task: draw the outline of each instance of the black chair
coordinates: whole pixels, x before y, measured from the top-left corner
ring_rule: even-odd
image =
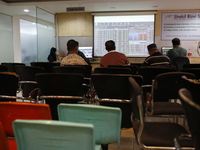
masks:
[[[4,65],[0,65],[0,72],[7,72],[8,70],[8,68]]]
[[[60,66],[60,63],[58,62],[31,62],[30,64],[31,66],[40,67],[44,68],[45,72],[48,73],[53,73],[53,67],[56,66]]]
[[[85,67],[81,66],[71,65],[69,66],[54,66],[53,68],[53,72],[56,73],[75,73],[82,74],[84,76],[86,71]]]
[[[192,73],[196,75],[196,79],[200,79],[200,68],[184,68],[180,71],[183,72],[187,72]]]
[[[85,70],[84,81],[82,81],[86,84],[90,84],[91,79],[90,81],[92,70],[92,66],[90,65],[77,65],[75,66],[85,67]],[[72,66],[70,65],[64,65],[67,66]]]
[[[132,114],[132,123],[134,131],[134,134],[139,145],[142,149],[175,149],[174,144],[174,138],[179,135],[182,134],[188,134],[187,130],[185,128],[178,124],[169,122],[146,122],[145,119],[145,106],[142,92],[141,88],[133,78],[129,78],[130,85],[131,99],[131,105],[133,113]],[[184,145],[183,146],[187,148],[190,143],[183,143]]]
[[[177,71],[176,70],[176,68],[174,67],[163,67],[157,66],[159,67],[152,66],[154,67],[150,66],[146,66],[148,67],[144,67],[138,68],[138,74],[142,76],[143,78],[143,84],[142,82],[143,92],[144,97],[146,100],[146,96],[148,92],[151,92],[152,84],[152,80],[155,79],[156,76],[162,73],[171,72]]]
[[[91,65],[77,65],[75,66],[85,67],[86,72],[85,70],[85,76],[83,77],[88,78],[90,78],[91,77],[92,67]],[[64,65],[67,66],[73,66],[71,65]]]
[[[98,73],[109,74],[132,74],[132,73],[131,69],[127,68],[113,67],[107,67],[103,68],[101,67],[97,67],[95,68],[94,69],[94,73]]]
[[[16,73],[12,72],[0,72],[0,101],[16,101],[16,95],[18,88],[19,77]],[[20,99],[22,98],[17,97]]]
[[[156,67],[146,66],[148,67],[144,67],[138,68],[138,74],[142,76],[143,76],[143,85],[152,85],[152,80],[155,79],[156,76],[162,73],[172,72],[176,71],[176,68],[174,67],[159,67],[161,66]]]
[[[130,65],[135,65],[139,68],[144,64],[142,63],[130,63]]]
[[[81,101],[85,100],[80,93],[81,93],[82,84],[83,80],[83,76],[79,74],[56,73],[55,73],[43,73],[39,74],[36,74],[35,77],[39,87],[41,91],[41,94],[39,91],[39,99],[43,100],[44,99],[46,103],[50,105],[51,113],[52,113],[52,117],[54,120],[58,120],[57,107],[58,104],[63,103],[77,103]]]
[[[192,144],[195,149],[198,150],[200,149],[200,127],[200,105],[196,103],[193,101],[191,93],[186,89],[180,89],[179,91],[180,99],[184,108],[190,132],[192,136]],[[179,144],[181,147],[182,149],[182,146],[183,145]]]
[[[54,66],[53,68],[53,72],[56,73],[75,73],[80,74],[84,76],[88,76],[86,74],[86,68],[85,66],[69,65],[67,66]],[[92,90],[92,87],[90,83],[90,79],[85,79],[83,80],[82,89],[82,95],[85,95],[85,97],[89,97],[86,95],[90,95],[90,91]]]
[[[183,65],[183,69],[186,68],[200,68],[200,63],[198,64],[185,64]]]
[[[131,74],[136,75],[137,73],[138,66],[136,65],[108,65],[108,67],[112,67],[123,68],[129,68],[131,70]]]
[[[16,73],[19,75],[20,81],[19,81],[21,85],[22,92],[22,96],[26,98],[28,98],[28,97],[30,93],[33,89],[38,88],[37,82],[36,82],[35,78],[35,74],[39,73],[43,73],[46,71],[43,68],[39,67],[30,66],[26,66],[18,65],[19,66],[15,66]]]
[[[141,86],[142,82],[142,77],[138,75],[116,74],[92,74],[91,77],[92,82],[94,86],[94,90],[96,91],[97,99],[100,105],[114,107],[119,107],[122,111],[122,117],[121,128],[128,128],[132,127],[131,121],[130,118],[131,114],[130,95],[130,88],[128,80],[129,76],[130,77],[134,78]]]
[[[2,66],[6,66],[7,67],[7,71],[10,72],[15,72],[16,74],[15,66],[20,65],[25,66],[25,64],[23,63],[1,63]]]
[[[195,79],[196,77],[195,75],[190,73],[184,72],[168,72],[170,73],[166,73],[160,74],[158,75],[153,82],[152,87],[152,94],[151,92],[152,97],[151,102],[147,101],[147,108],[148,114],[153,115],[175,115],[175,116],[184,114],[184,112],[183,108],[181,104],[177,103],[178,98],[179,99],[178,90],[185,87],[182,78],[182,76],[185,76],[189,78]],[[174,102],[170,101],[173,100],[174,100]]]
[[[200,105],[200,92],[199,94],[200,90],[200,82],[194,79],[187,78],[186,76],[182,76],[182,77],[184,84],[185,88],[190,92],[192,96],[192,100],[199,105]]]
[[[179,57],[175,57],[172,61],[173,66],[175,66],[178,72],[179,71],[182,69],[183,69],[183,65],[188,64],[190,64],[190,61],[188,57],[180,56]]]

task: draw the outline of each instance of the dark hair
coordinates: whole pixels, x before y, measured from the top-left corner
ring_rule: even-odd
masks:
[[[67,47],[68,51],[74,50],[78,45],[77,46],[77,41],[76,41],[72,39],[67,42]]]
[[[180,45],[180,39],[179,38],[175,38],[173,39],[172,40],[172,44],[175,45]]]
[[[79,46],[79,42],[77,41],[76,40],[77,46]]]
[[[107,51],[114,50],[115,50],[116,46],[115,48],[115,42],[111,40],[110,40],[106,42],[105,45]]]
[[[148,45],[147,48],[148,50],[157,49],[157,45],[153,43],[153,44]]]

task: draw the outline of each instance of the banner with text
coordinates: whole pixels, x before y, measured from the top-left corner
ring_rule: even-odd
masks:
[[[163,12],[162,15],[162,23],[161,40],[171,40],[176,37],[176,38],[180,38],[180,40],[191,41],[199,41],[200,39],[200,12]]]

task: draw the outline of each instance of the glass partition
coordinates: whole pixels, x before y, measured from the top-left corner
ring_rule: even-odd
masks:
[[[37,61],[43,62],[47,62],[48,61],[47,58],[50,52],[51,47],[55,47],[55,34],[54,15],[44,10],[37,7],[36,15],[37,29]]]
[[[20,33],[21,47],[21,51],[22,63],[25,63],[26,65],[30,65],[30,62],[34,62],[37,61],[37,37],[36,24],[37,23],[26,20],[20,19]]]
[[[12,16],[7,15],[0,13],[0,20],[4,20],[2,21],[0,21],[0,42],[1,40],[0,49],[0,63],[5,62],[14,62],[14,58],[13,45],[13,35],[12,20]]]

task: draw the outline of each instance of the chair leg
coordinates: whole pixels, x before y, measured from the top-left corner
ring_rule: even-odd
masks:
[[[101,144],[102,150],[108,150],[108,144]]]

